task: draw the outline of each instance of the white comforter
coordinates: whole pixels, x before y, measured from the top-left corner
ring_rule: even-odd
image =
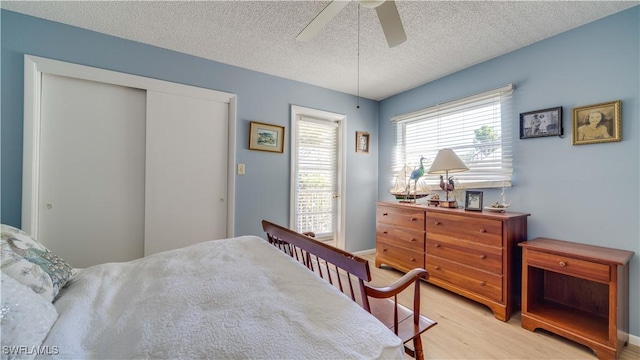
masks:
[[[202,358],[227,359],[267,358],[276,359],[308,359],[403,358],[401,341],[377,320],[348,298],[259,237],[246,236],[231,239],[211,241],[125,263],[102,264],[81,270],[54,304],[60,314],[43,345],[57,348],[60,353],[56,358],[74,358],[122,359],[139,358],[191,359]]]

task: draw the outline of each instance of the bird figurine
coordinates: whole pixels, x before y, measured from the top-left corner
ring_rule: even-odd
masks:
[[[440,188],[444,191],[446,192],[453,191],[455,187],[454,184],[453,177],[449,177],[446,183],[442,175],[440,175]]]
[[[424,175],[425,170],[424,167],[423,162],[424,158],[422,155],[420,158],[420,164],[419,168],[415,169],[411,172],[410,179],[414,181],[414,200],[415,200],[417,193],[417,180]]]

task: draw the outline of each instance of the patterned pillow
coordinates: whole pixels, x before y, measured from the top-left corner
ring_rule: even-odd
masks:
[[[1,285],[0,316],[1,341],[2,349],[2,359],[33,359],[37,355],[34,349],[40,346],[58,317],[58,313],[53,304],[42,297],[36,294],[27,287],[8,275],[2,273],[0,280]],[[53,348],[53,352],[57,352],[57,348]]]
[[[49,301],[53,301],[60,290],[74,273],[74,269],[62,259],[54,254],[23,231],[7,225],[1,224],[1,268],[3,273],[12,277],[22,284],[26,285]]]

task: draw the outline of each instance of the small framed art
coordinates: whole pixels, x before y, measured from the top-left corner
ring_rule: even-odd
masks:
[[[359,153],[369,153],[369,148],[370,136],[368,132],[364,132],[358,131],[356,133],[356,152]]]
[[[250,122],[250,130],[249,149],[254,150],[283,153],[284,149],[284,127],[280,126],[256,122]]]
[[[534,138],[538,137],[555,136],[563,136],[562,117],[562,107],[554,107],[556,108],[551,108],[533,111],[520,114],[520,139]]]
[[[621,141],[621,100],[574,108],[573,111],[572,130],[572,144],[575,145]]]
[[[481,211],[482,209],[483,197],[483,192],[481,191],[466,191],[465,202],[465,210],[476,211]]]

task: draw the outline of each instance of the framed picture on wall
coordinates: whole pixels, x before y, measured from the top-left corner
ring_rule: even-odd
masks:
[[[369,153],[369,146],[370,136],[368,132],[363,132],[357,131],[356,134],[356,152],[359,153]]]
[[[621,100],[573,108],[572,135],[572,144],[574,145],[613,142],[621,141]]]
[[[556,108],[551,108],[533,111],[520,114],[520,139],[534,138],[538,137],[555,136],[563,136],[562,117],[562,107],[554,107]]]
[[[284,127],[252,121],[250,124],[250,132],[249,149],[254,150],[283,153],[284,149]]]

